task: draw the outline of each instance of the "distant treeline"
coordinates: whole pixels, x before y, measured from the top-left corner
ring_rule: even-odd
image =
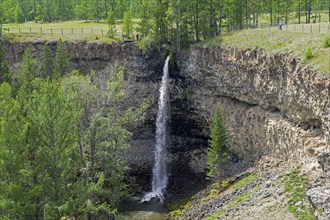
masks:
[[[255,26],[260,23],[277,24],[281,21],[283,24],[290,23],[300,23],[323,22],[330,21],[330,0],[0,0],[0,16],[3,23],[10,22],[38,21],[48,22],[77,19],[98,21],[104,19],[108,19],[110,14],[112,19],[121,20],[125,20],[125,14],[129,14],[127,17],[139,19],[139,27],[137,31],[143,36],[153,33],[156,38],[161,41],[167,40],[176,43],[180,47],[189,42],[212,37],[221,33],[222,27],[237,26],[243,28],[251,25]],[[135,20],[129,19],[132,23]]]

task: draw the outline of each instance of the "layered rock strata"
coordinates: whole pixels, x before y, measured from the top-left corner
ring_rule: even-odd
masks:
[[[229,144],[233,151],[243,158],[252,162],[265,155],[274,155],[280,157],[310,158],[330,149],[330,79],[320,75],[308,68],[303,68],[302,61],[288,54],[275,54],[267,55],[261,50],[241,50],[234,48],[204,47],[197,46],[178,55],[178,64],[181,77],[185,78],[189,85],[181,91],[181,96],[190,100],[191,109],[197,109],[204,122],[209,122],[215,105],[218,102],[222,108],[229,129],[230,139]]]

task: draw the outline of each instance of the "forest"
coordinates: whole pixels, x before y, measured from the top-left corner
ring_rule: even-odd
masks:
[[[176,48],[181,48],[194,42],[220,35],[222,31],[234,26],[240,29],[250,27],[256,27],[264,25],[277,25],[280,21],[284,24],[293,23],[300,23],[326,22],[330,21],[330,0],[0,0],[0,22],[5,23],[33,21],[38,22],[52,22],[68,20],[81,20],[102,22],[107,21],[109,28],[113,30],[113,25],[119,22],[125,24],[123,32],[131,33],[133,28],[133,23],[138,23],[135,32],[142,37],[151,36],[158,42],[172,42]],[[109,34],[113,37],[113,32]]]
[[[92,70],[89,76],[84,76],[76,71],[72,72],[72,63],[60,40],[54,55],[47,44],[43,48],[42,61],[38,62],[33,58],[29,49],[25,51],[20,71],[13,76],[10,72],[4,52],[0,47],[0,153],[0,165],[1,169],[0,178],[0,219],[59,219],[68,217],[78,219],[92,219],[111,216],[115,213],[117,205],[121,198],[129,194],[130,190],[124,180],[128,167],[125,159],[122,155],[132,136],[130,128],[143,119],[146,104],[142,104],[139,108],[129,108],[122,104],[125,98],[123,68],[114,66],[116,70],[104,91],[94,82],[94,74]]]

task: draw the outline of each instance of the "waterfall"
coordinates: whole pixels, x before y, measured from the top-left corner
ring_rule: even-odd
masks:
[[[141,202],[149,201],[153,198],[158,198],[161,202],[163,199],[163,194],[166,188],[168,182],[168,178],[166,164],[166,133],[167,121],[168,117],[167,114],[168,112],[167,105],[169,97],[168,86],[168,78],[169,72],[168,65],[170,57],[168,56],[165,62],[163,73],[162,81],[160,90],[160,94],[158,106],[158,111],[156,123],[156,134],[155,157],[155,163],[153,169],[152,188],[152,192],[147,193],[142,199]]]

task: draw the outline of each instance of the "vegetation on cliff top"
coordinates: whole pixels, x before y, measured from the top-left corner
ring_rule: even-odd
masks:
[[[202,43],[203,45],[212,46],[217,46],[221,45],[240,48],[241,49],[263,49],[268,53],[290,53],[297,57],[302,59],[305,65],[309,65],[321,73],[330,74],[330,56],[329,37],[325,34],[319,34],[315,33],[311,34],[307,33],[299,33],[275,30],[271,31],[267,30],[252,29],[246,30],[227,33],[222,36],[211,39]]]

